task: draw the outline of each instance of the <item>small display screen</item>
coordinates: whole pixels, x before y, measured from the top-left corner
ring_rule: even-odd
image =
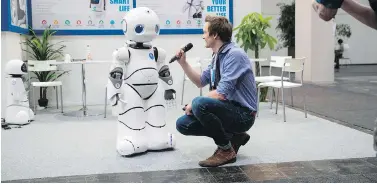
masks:
[[[99,4],[99,1],[101,0],[91,0],[91,4]]]

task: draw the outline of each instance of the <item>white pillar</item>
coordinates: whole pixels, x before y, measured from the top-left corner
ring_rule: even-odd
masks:
[[[319,18],[317,13],[313,9],[311,3],[313,2],[310,0],[296,0],[295,23],[295,35],[296,33],[295,46],[296,58],[301,57],[306,57],[306,60],[304,72],[304,81],[314,83],[334,83],[334,40],[333,25],[332,21],[326,22]]]

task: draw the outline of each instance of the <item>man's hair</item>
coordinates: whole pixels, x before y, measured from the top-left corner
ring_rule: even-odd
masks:
[[[209,23],[208,29],[209,33],[210,36],[215,35],[217,34],[223,42],[229,42],[231,41],[232,33],[232,26],[228,19],[222,16],[208,16],[210,15],[206,16],[205,21]]]
[[[338,41],[339,44],[342,44],[343,42],[342,38],[341,40],[340,38]]]

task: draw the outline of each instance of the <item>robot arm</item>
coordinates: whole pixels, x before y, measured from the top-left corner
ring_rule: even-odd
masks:
[[[175,95],[176,91],[172,88],[173,83],[173,79],[168,66],[166,63],[165,58],[166,58],[166,54],[165,50],[161,49],[162,48],[153,47],[154,51],[155,58],[157,63],[157,68],[159,72],[159,77],[162,81],[162,84],[165,90],[165,100],[170,100],[175,99]]]
[[[107,97],[110,101],[111,105],[114,107],[118,105],[120,104],[118,103],[126,103],[122,98],[122,92],[121,87],[123,83],[124,76],[126,67],[130,59],[130,53],[127,47],[126,46],[118,49],[113,52],[113,61],[109,75],[107,88],[108,92],[107,93]]]

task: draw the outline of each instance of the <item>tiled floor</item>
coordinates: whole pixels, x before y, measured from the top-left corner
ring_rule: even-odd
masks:
[[[2,180],[13,180],[52,177],[115,173],[142,172],[172,170],[192,169],[199,168],[198,162],[210,156],[216,148],[212,140],[205,137],[185,136],[178,133],[175,128],[175,120],[184,113],[179,109],[170,111],[167,121],[167,129],[175,134],[177,141],[176,149],[172,151],[160,152],[151,152],[130,158],[122,158],[115,150],[117,120],[114,116],[104,119],[102,117],[82,119],[66,117],[58,113],[39,113],[35,122],[21,128],[13,128],[9,130],[2,130],[1,176]],[[269,109],[268,104],[262,102],[260,114],[254,125],[248,132],[251,137],[250,141],[240,149],[236,162],[227,166],[238,166],[254,164],[291,162],[300,161],[339,159],[374,157],[375,153],[372,147],[372,136],[362,132],[310,115],[306,119],[303,112],[286,108],[287,122],[283,122],[281,105],[277,115],[274,109]]]
[[[38,183],[42,182],[55,183],[67,182],[74,183],[92,183],[96,182],[107,183],[119,182],[146,183],[196,183],[203,182],[208,183],[259,182],[282,183],[324,183],[322,182],[331,183],[372,183],[377,182],[377,157],[371,157],[369,158],[362,158],[335,160],[305,161],[301,162],[292,162],[236,166],[213,168],[204,168],[177,170],[156,171],[148,172],[120,173],[103,174],[70,176],[62,177],[38,178],[34,179],[2,181],[5,183],[11,182],[20,183]]]
[[[299,88],[293,90],[294,102],[294,106],[297,108],[303,109],[303,100],[302,95],[305,88],[307,106],[308,110],[325,118],[352,126],[354,128],[371,132],[373,130],[377,116],[377,65],[346,66],[342,66],[339,71],[335,73],[335,80],[333,84],[305,84],[303,89]],[[287,90],[285,100],[288,105],[291,105],[289,89]],[[279,70],[273,70],[273,74],[279,74]],[[262,69],[266,70],[269,68],[264,68]],[[263,72],[266,74],[269,72]]]
[[[131,159],[120,158],[114,150],[114,143],[115,119],[110,117],[99,122],[97,118],[71,119],[63,116],[39,113],[37,121],[20,129],[2,130],[2,182],[137,182],[242,182],[377,182],[377,161],[372,146],[372,137],[367,129],[374,125],[368,121],[374,118],[377,101],[373,92],[376,88],[365,82],[370,79],[369,74],[360,74],[363,70],[358,67],[354,69],[345,69],[335,75],[339,77],[335,86],[317,86],[309,85],[308,110],[331,120],[367,127],[366,131],[358,131],[317,117],[311,116],[304,118],[302,112],[287,108],[287,122],[283,124],[281,108],[277,115],[266,105],[262,105],[260,116],[250,131],[251,140],[246,146],[242,147],[236,163],[220,168],[199,168],[196,162],[207,157],[214,149],[212,141],[201,137],[189,137],[176,134],[179,139],[176,151],[156,153],[150,153]],[[175,119],[183,113],[179,110],[169,117],[169,129],[173,132]],[[294,93],[296,107],[300,108],[301,104],[299,92]],[[189,91],[186,98],[190,98]]]

